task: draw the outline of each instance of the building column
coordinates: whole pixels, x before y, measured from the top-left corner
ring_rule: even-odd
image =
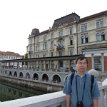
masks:
[[[94,69],[94,54],[91,54],[92,60],[92,69]]]
[[[42,72],[42,61],[39,61],[40,72],[41,70]]]
[[[101,53],[101,57],[102,61],[101,64],[102,62],[102,72],[104,72],[104,53]]]
[[[43,63],[43,67],[44,71],[46,71],[45,64],[46,66],[46,61],[44,59]]]
[[[39,69],[39,61],[36,62],[37,66],[36,65],[37,69],[38,71]]]
[[[50,59],[49,61],[49,71],[51,67],[50,64]]]
[[[17,68],[19,68],[19,62],[17,62]],[[14,64],[13,65],[14,67]]]

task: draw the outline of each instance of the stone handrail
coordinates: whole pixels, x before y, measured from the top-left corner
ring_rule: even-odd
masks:
[[[60,91],[58,92],[50,93],[42,95],[36,96],[25,98],[13,100],[10,101],[0,102],[0,107],[65,107],[65,93],[64,95],[62,91]],[[100,106],[98,107],[107,107],[107,86],[99,86],[101,96],[100,99]]]
[[[65,96],[62,92],[61,90],[60,92],[56,92],[42,95],[36,96],[25,98],[13,100],[10,101],[0,102],[0,107],[65,107],[65,97],[63,96]]]

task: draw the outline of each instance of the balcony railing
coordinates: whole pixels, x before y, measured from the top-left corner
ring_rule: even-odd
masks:
[[[61,50],[64,49],[64,46],[59,44],[57,47],[57,50]]]
[[[64,37],[63,36],[59,36],[58,39],[58,41],[60,41],[64,39]]]

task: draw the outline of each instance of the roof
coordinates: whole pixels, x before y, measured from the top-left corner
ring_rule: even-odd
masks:
[[[78,23],[85,22],[85,21],[100,17],[105,16],[103,15],[107,15],[107,10],[105,11],[104,11],[91,15],[80,19],[80,16],[75,13],[72,13],[68,15],[62,17],[55,20],[54,21],[52,28],[53,29],[63,25],[66,24],[77,22]],[[39,29],[35,28],[36,29],[32,29],[31,35],[29,35],[29,39],[30,37],[39,36],[45,34],[46,34],[50,31],[48,30],[44,30],[46,31],[39,32]]]
[[[79,22],[83,22],[91,19],[97,18],[102,16],[107,15],[107,10],[105,11],[104,11],[91,15],[80,19]]]
[[[46,30],[42,32],[39,34],[39,35],[48,33],[49,31],[50,30]]]
[[[20,54],[8,51],[7,52],[1,51],[0,50],[0,55],[4,55],[17,56],[22,56]]]
[[[39,36],[45,34],[46,34],[50,31],[48,30],[44,30],[46,31],[39,32],[39,30],[35,28],[36,29],[32,29],[31,35],[29,35],[29,38],[36,37],[34,36]]]
[[[70,23],[75,21],[78,22],[80,18],[81,17],[76,14],[76,13],[72,13],[70,14],[65,16],[58,19],[54,20],[54,23],[52,28],[54,28],[58,27],[67,23]]]

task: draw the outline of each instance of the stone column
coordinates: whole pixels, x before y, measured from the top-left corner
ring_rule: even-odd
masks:
[[[104,72],[104,53],[101,53],[101,58],[102,68],[102,72]]]
[[[17,68],[19,68],[19,62],[17,62]],[[14,65],[14,64],[13,63],[13,65]]]
[[[92,60],[92,69],[94,69],[94,54],[91,54]]]
[[[44,65],[44,69],[46,72],[46,62],[45,60],[43,64]]]

